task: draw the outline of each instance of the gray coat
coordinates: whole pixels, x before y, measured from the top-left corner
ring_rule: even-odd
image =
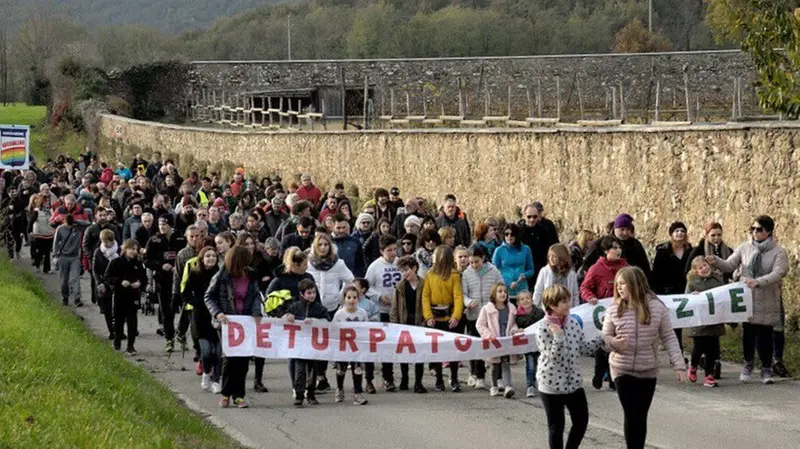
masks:
[[[762,272],[767,273],[756,278],[758,286],[752,290],[753,298],[753,315],[749,323],[770,326],[779,326],[781,319],[781,294],[782,280],[789,271],[788,256],[786,250],[773,239],[771,245],[762,253],[761,260]],[[756,254],[756,248],[752,241],[747,241],[738,246],[726,261],[716,256],[714,266],[725,272],[732,272],[740,268],[743,277],[749,277],[749,263]]]
[[[62,225],[56,229],[53,245],[52,256],[56,258],[63,257],[79,257],[81,254],[82,232],[80,227],[77,224],[72,226]]]

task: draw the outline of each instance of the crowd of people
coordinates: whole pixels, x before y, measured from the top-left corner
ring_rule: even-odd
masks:
[[[753,317],[742,325],[744,364],[740,379],[747,382],[753,375],[756,351],[761,362],[760,381],[769,385],[775,376],[789,377],[782,360],[784,347],[781,281],[788,271],[787,252],[775,239],[775,221],[764,214],[753,219],[750,238],[733,249],[724,242],[722,225],[709,222],[703,238],[692,246],[684,223],[671,223],[667,240],[655,248],[653,261],[635,234],[634,218],[628,214],[617,215],[603,236],[584,229],[568,244],[561,243],[558,231],[539,201],[524,206],[520,222],[468,218],[453,194],[445,196],[440,209],[432,211],[422,197],[401,197],[398,187],[377,188],[371,198],[358,208],[340,182],[324,192],[306,173],[296,183],[279,178],[248,179],[240,167],[229,181],[214,173],[183,173],[172,161],[155,152],[149,161],[138,154],[130,164],[103,162],[89,151],[74,160],[63,156],[27,170],[0,173],[0,228],[9,257],[18,259],[23,246],[29,246],[33,266],[45,273],[58,272],[63,304],[83,307],[85,298],[98,305],[114,348],[135,356],[139,316],[154,315],[167,352],[193,347],[201,388],[220,395],[220,406],[246,408],[246,378],[252,359],[223,356],[218,328],[231,315],[270,315],[290,321],[378,321],[428,327],[486,338],[509,336],[533,325],[539,352],[464,362],[469,374],[466,386],[508,398],[515,396],[510,366],[524,360],[526,397],[540,396],[548,417],[550,448],[564,448],[565,407],[573,418],[565,447],[578,448],[588,424],[588,408],[577,356],[594,356],[593,388],[616,390],[624,411],[627,447],[644,447],[647,415],[655,388],[659,361],[652,348],[662,340],[679,381],[697,382],[702,367],[704,386],[716,387],[720,378],[720,338],[726,331],[724,324],[687,329],[693,342],[689,357],[684,358],[683,331],[672,328],[668,310],[656,295],[700,292],[739,280],[753,290]],[[317,395],[330,390],[327,361],[289,360],[294,406],[317,405]],[[367,404],[366,395],[376,394],[375,363],[333,363],[336,402],[344,401],[345,374],[351,370],[354,404]],[[604,319],[603,338],[587,342],[569,308],[610,297],[615,298]],[[398,383],[392,363],[381,363],[380,374],[383,390],[425,393],[423,364],[400,364]],[[436,391],[461,392],[460,361],[429,364]],[[263,382],[264,359],[254,358],[254,391],[268,392]],[[82,292],[80,279],[87,272],[92,291]],[[449,370],[449,385],[445,385],[444,369]]]

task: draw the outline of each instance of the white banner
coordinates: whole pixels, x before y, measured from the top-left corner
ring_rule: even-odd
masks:
[[[249,316],[229,316],[229,323],[222,326],[222,345],[225,356],[255,356],[272,359],[296,358],[336,361],[413,363],[484,359],[504,355],[536,352],[536,345],[532,326],[515,336],[489,340],[429,328],[385,323],[363,322],[330,323],[315,319],[310,325],[300,322],[290,323],[278,318],[257,319]],[[752,292],[742,283],[735,283],[697,294],[663,296],[659,297],[671,310],[673,328],[685,328],[724,323],[745,322],[752,316]],[[571,310],[571,314],[580,324],[588,341],[600,337],[605,310],[611,303],[612,299],[606,299],[593,306],[586,303]]]
[[[15,170],[26,170],[29,168],[30,154],[30,127],[18,125],[0,125],[0,169]]]

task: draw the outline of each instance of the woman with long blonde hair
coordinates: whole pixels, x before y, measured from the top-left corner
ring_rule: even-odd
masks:
[[[611,350],[609,363],[611,376],[615,383],[624,414],[624,432],[628,449],[644,448],[647,429],[647,417],[655,390],[659,368],[658,356],[654,349],[660,338],[666,348],[678,382],[683,382],[686,366],[670,320],[670,311],[650,289],[644,272],[637,267],[624,267],[615,276],[614,300],[605,316],[603,331],[605,343]]]
[[[433,265],[426,275],[424,282],[422,302],[423,316],[427,326],[446,331],[461,333],[460,324],[464,306],[461,276],[456,266],[453,250],[449,246],[439,245],[433,252]],[[459,363],[456,361],[449,364],[451,375],[451,388],[453,392],[460,392],[461,388],[458,379],[458,373]],[[441,363],[434,363],[432,367],[436,375],[436,382],[435,387],[437,391],[444,391],[444,386]]]

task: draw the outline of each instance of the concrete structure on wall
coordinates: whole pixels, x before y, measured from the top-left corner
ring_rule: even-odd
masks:
[[[198,61],[191,63],[191,97],[197,103],[219,105],[223,97],[240,97],[243,104],[267,108],[263,98],[283,96],[287,91],[300,100],[304,110],[322,112],[324,102],[326,117],[342,116],[342,89],[350,116],[363,115],[365,81],[374,116],[442,115],[465,116],[557,117],[572,119],[615,119],[634,118],[639,122],[653,120],[657,97],[660,104],[660,120],[684,120],[688,117],[695,122],[730,118],[733,104],[741,105],[739,116],[758,112],[753,84],[755,75],[748,57],[738,50],[722,51],[588,55],[415,59],[288,61]]]

